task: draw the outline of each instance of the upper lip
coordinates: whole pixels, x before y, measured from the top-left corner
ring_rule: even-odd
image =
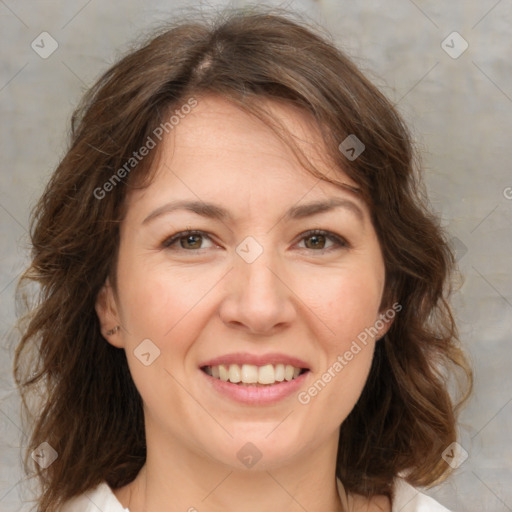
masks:
[[[286,354],[278,353],[259,354],[241,353],[229,353],[200,363],[199,367],[212,366],[217,366],[223,364],[227,365],[234,364],[249,364],[257,366],[263,366],[269,364],[281,364],[295,366],[293,367],[304,369],[310,369],[307,363],[300,359]]]

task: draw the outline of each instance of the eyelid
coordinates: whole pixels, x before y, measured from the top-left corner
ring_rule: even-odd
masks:
[[[316,249],[300,248],[311,252],[323,253],[338,249],[347,249],[351,248],[351,244],[343,237],[327,230],[315,228],[303,232],[299,235],[296,243],[298,243],[309,237],[316,235],[321,235],[334,242],[335,247],[324,249]],[[212,238],[206,231],[190,229],[188,230],[180,231],[166,238],[161,244],[162,248],[169,249],[174,243],[187,236],[196,235],[209,239],[213,243],[215,243]],[[177,250],[194,253],[208,248],[195,249],[187,250],[179,247]]]
[[[327,252],[331,250],[343,248],[347,249],[351,247],[350,243],[343,237],[332,232],[324,229],[314,228],[316,229],[311,229],[304,232],[299,235],[299,242],[311,236],[316,235],[321,235],[330,240],[334,242],[337,247],[316,250],[304,248],[307,250],[315,252]]]
[[[207,232],[200,230],[196,230],[190,229],[188,230],[180,231],[166,238],[161,244],[163,248],[170,248],[174,243],[187,236],[198,235],[208,239],[214,243],[211,236],[209,236]],[[201,249],[189,250],[180,248],[177,250],[181,250],[187,252],[195,252],[203,250]]]

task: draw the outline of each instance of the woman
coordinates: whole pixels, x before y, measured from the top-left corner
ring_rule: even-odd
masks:
[[[434,511],[446,509],[414,488],[440,482],[450,468],[441,455],[455,440],[456,411],[471,389],[471,372],[458,345],[457,331],[448,303],[453,258],[441,228],[421,198],[409,134],[392,105],[326,37],[288,15],[261,10],[234,10],[207,21],[181,20],[113,66],[89,92],[74,116],[71,147],[54,173],[33,215],[33,262],[21,281],[35,280],[41,287],[39,306],[29,313],[15,357],[15,375],[26,403],[37,390],[45,393],[35,414],[27,460],[33,460],[42,488],[37,507],[45,511],[203,511],[231,510]],[[456,404],[447,392],[447,377],[459,368],[467,378],[466,392]],[[29,363],[36,353],[37,369]]]

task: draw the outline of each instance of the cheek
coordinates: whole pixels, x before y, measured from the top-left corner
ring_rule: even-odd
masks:
[[[368,329],[373,326],[379,317],[379,308],[382,292],[382,280],[370,268],[365,272],[348,272],[324,281],[324,286],[317,287],[316,310],[319,317],[323,319],[332,332],[330,337],[334,346],[341,349]]]
[[[315,401],[315,407],[330,411],[327,415],[333,426],[339,425],[349,413],[357,401],[365,385],[371,365],[375,346],[375,326],[378,319],[383,280],[378,270],[372,267],[334,274],[328,279],[316,280],[315,293],[309,296],[315,304],[314,312],[328,326],[328,330],[322,329],[323,335],[318,337],[324,356],[323,366],[318,373],[315,381],[302,397],[304,402]]]
[[[184,362],[192,340],[196,339],[201,329],[200,319],[201,299],[212,285],[207,283],[202,285],[198,282],[185,282],[177,272],[172,273],[156,266],[152,268],[145,266],[139,261],[120,268],[127,273],[124,286],[120,287],[123,299],[123,319],[127,335],[125,348],[131,375],[144,402],[153,415],[163,414],[162,422],[169,407],[182,408],[190,407],[187,397],[180,390],[179,382],[183,381],[184,371]],[[156,349],[151,344],[146,351],[150,353],[150,361],[157,355],[147,367],[139,357],[141,341],[150,339]]]
[[[373,286],[349,285],[345,282],[342,290],[332,294],[326,303],[323,313],[330,330],[323,336],[318,338],[319,342],[318,348],[323,352],[322,363],[310,385],[298,397],[300,403],[306,405],[311,415],[316,415],[323,418],[324,428],[337,429],[350,413],[357,402],[365,386],[371,366],[375,347],[375,340],[370,331],[375,323],[380,299]]]
[[[128,332],[139,337],[149,337],[153,336],[157,339],[163,340],[183,324],[190,324],[190,319],[194,314],[195,309],[216,282],[206,276],[197,279],[197,273],[181,272],[175,269],[172,271],[161,264],[155,265],[149,265],[143,261],[133,259],[120,266],[120,288],[123,298],[122,319]]]

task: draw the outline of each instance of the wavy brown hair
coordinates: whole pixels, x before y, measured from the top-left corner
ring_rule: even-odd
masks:
[[[105,185],[171,114],[193,99],[205,94],[218,94],[268,123],[293,147],[293,140],[262,107],[261,98],[300,107],[321,131],[333,175],[322,175],[303,158],[304,166],[318,178],[339,184],[340,168],[357,183],[369,207],[385,260],[386,284],[381,309],[397,301],[404,307],[383,339],[377,343],[369,378],[357,404],[341,426],[336,471],[347,491],[368,496],[392,493],[393,477],[403,474],[412,485],[428,486],[441,480],[449,469],[440,454],[456,437],[456,413],[472,388],[472,374],[459,343],[457,329],[447,300],[453,289],[454,258],[441,226],[429,208],[409,134],[395,108],[332,41],[330,36],[312,23],[282,9],[228,9],[211,17],[185,16],[146,40],[111,67],[84,96],[72,119],[71,143],[31,215],[32,262],[17,284],[19,293],[25,283],[35,283],[40,290],[20,322],[21,339],[15,351],[14,374],[23,399],[25,420],[31,433],[24,460],[28,471],[29,453],[46,440],[58,453],[58,457],[47,469],[35,468],[41,492],[37,502],[39,510],[54,512],[60,504],[105,480],[114,490],[133,481],[146,459],[142,401],[130,375],[124,350],[113,347],[102,336],[94,306],[99,291],[108,276],[116,290],[116,265],[120,224],[130,188],[147,186],[153,176],[159,145],[105,191]],[[355,160],[348,159],[338,147],[350,133],[365,143],[365,151]],[[454,398],[449,392],[450,375],[462,375],[464,381]]]

